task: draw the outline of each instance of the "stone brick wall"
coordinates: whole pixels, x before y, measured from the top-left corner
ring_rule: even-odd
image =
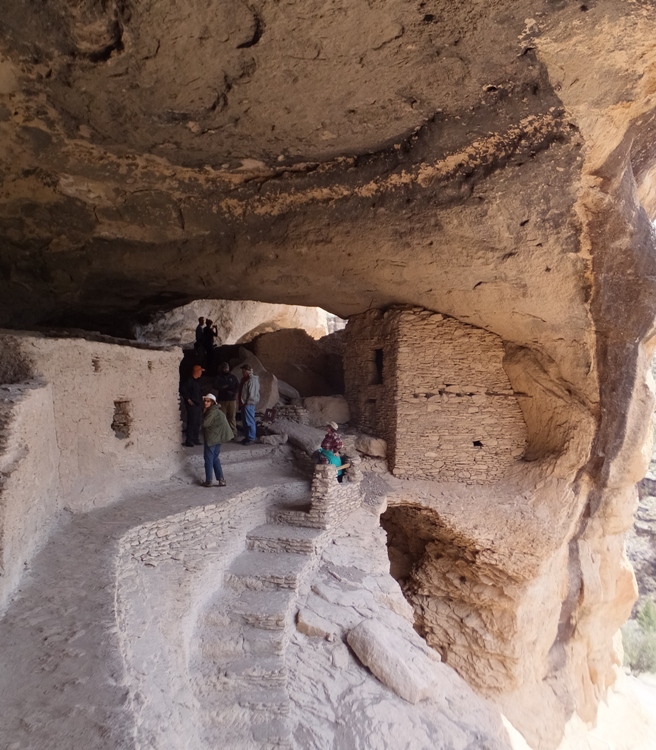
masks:
[[[344,479],[342,483],[338,482],[336,476],[338,469],[334,465],[315,465],[311,488],[311,505],[306,525],[317,528],[325,529],[330,528],[340,523],[354,510],[361,505],[362,499],[360,489],[361,473],[355,464],[344,471]]]
[[[379,310],[371,310],[365,313],[350,318],[346,330],[346,343],[343,356],[346,396],[351,412],[351,421],[362,431],[385,438],[391,447],[395,437],[396,407],[396,363],[398,334],[395,316],[389,313],[384,314]],[[376,351],[382,352],[382,362],[377,361]]]
[[[389,447],[390,467],[395,475],[407,478],[483,484],[500,479],[523,452],[526,442],[526,428],[520,409],[502,365],[504,352],[502,340],[493,334],[439,314],[417,308],[393,308],[385,313],[371,311],[350,320],[347,329],[348,342],[344,361],[348,397],[357,428],[386,438]]]

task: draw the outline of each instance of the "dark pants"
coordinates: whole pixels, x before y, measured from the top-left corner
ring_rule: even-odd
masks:
[[[209,483],[212,481],[212,477],[213,471],[217,480],[224,479],[219,456],[221,448],[221,444],[210,446],[204,444],[204,459],[206,482]]]
[[[254,404],[242,405],[242,421],[243,425],[242,428],[246,439],[250,441],[256,441],[256,435],[255,406]]]
[[[186,438],[187,442],[196,444],[200,442],[200,430],[202,418],[202,405],[189,405],[187,402],[186,406],[187,410],[187,425]]]

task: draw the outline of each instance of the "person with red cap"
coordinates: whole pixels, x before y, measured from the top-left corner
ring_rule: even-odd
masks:
[[[182,444],[186,447],[191,447],[201,444],[200,437],[200,431],[203,406],[203,397],[200,379],[204,369],[199,365],[194,365],[191,377],[189,377],[181,384],[180,393],[186,406],[187,418],[186,441]]]

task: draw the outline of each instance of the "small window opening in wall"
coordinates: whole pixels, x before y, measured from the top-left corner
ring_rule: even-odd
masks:
[[[99,358],[93,358],[92,360],[92,364],[94,372],[100,372],[101,370],[101,363]]]
[[[372,379],[370,384],[372,385],[383,384],[383,349],[374,349],[374,362],[375,368],[372,374]]]
[[[473,446],[477,448],[481,448],[483,447],[483,443],[479,440],[474,440],[473,442]]]
[[[118,439],[125,439],[129,437],[131,432],[132,417],[131,412],[131,404],[130,400],[114,400],[114,415],[111,427]]]

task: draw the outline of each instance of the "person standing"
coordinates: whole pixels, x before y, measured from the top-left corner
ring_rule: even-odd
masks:
[[[239,381],[236,376],[231,373],[228,362],[223,362],[220,366],[219,373],[215,379],[214,386],[217,391],[217,398],[218,404],[225,415],[232,431],[236,434],[237,428],[236,423],[237,401],[237,397],[240,387]]]
[[[185,379],[180,388],[180,393],[184,401],[186,408],[187,418],[186,441],[182,444],[186,447],[192,447],[201,444],[200,437],[200,432],[203,400],[202,399],[202,390],[200,379],[204,369],[199,365],[194,365],[191,376]]]
[[[206,394],[203,398],[203,418],[204,452],[205,481],[201,484],[205,487],[212,487],[213,473],[218,481],[218,486],[226,486],[226,482],[224,477],[220,460],[220,452],[222,443],[229,442],[234,436],[225,416],[216,403],[216,397],[212,394]]]
[[[195,330],[195,342],[194,347],[198,352],[202,351],[204,344],[204,332],[205,317],[198,317],[198,325]]]
[[[206,363],[206,367],[210,372],[213,364],[213,359],[215,340],[218,336],[218,329],[211,319],[208,318],[203,329],[203,344],[207,358]]]
[[[256,439],[255,409],[260,397],[260,390],[259,377],[253,373],[252,366],[246,363],[241,366],[242,378],[240,382],[238,400],[242,415],[243,429],[245,437],[241,445],[251,445]]]

